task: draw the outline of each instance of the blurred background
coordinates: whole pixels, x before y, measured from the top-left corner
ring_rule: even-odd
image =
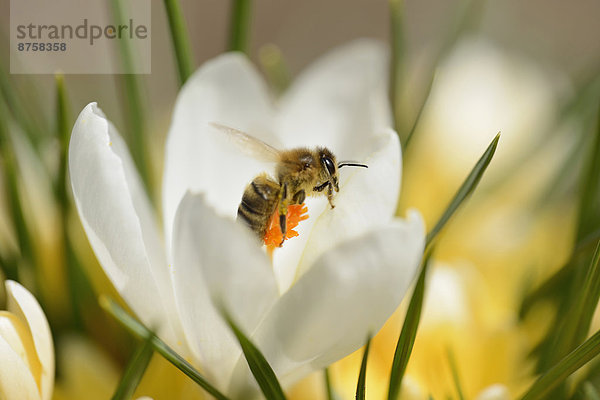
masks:
[[[421,325],[403,384],[402,398],[457,398],[455,372],[466,399],[491,393],[509,399],[521,393],[544,368],[543,344],[563,314],[568,286],[554,285],[549,296],[523,304],[530,294],[569,260],[574,248],[583,243],[582,257],[588,264],[594,247],[583,239],[597,238],[599,202],[584,200],[592,161],[600,87],[600,2],[591,0],[473,1],[424,0],[403,2],[402,75],[397,109],[399,134],[404,138],[415,130],[404,152],[403,188],[398,210],[401,215],[408,206],[420,209],[430,230],[479,157],[497,132],[502,134],[497,154],[476,192],[439,237],[427,286]],[[11,139],[0,141],[0,258],[3,276],[21,281],[40,299],[54,333],[57,362],[56,399],[109,398],[131,353],[133,339],[96,305],[99,292],[118,297],[95,260],[69,200],[69,184],[64,185],[64,143],[58,135],[56,82],[53,75],[9,75],[8,37],[9,0],[0,1],[2,95],[6,106],[1,116]],[[276,56],[280,82],[291,80],[322,53],[355,38],[370,37],[390,43],[390,4],[382,0],[279,1],[257,0],[251,3],[249,56],[269,78],[270,62]],[[139,76],[152,180],[160,183],[164,142],[179,82],[164,2],[152,0],[152,74]],[[127,139],[128,111],[122,75],[65,75],[68,131],[83,106],[96,101]],[[196,67],[227,49],[231,3],[223,0],[180,0]],[[406,308],[404,304],[374,340],[368,368],[367,398],[384,398],[392,356]],[[201,390],[159,356],[155,356],[138,392],[158,399],[201,398]],[[353,398],[362,352],[358,352],[330,368],[334,387],[340,398]],[[314,374],[290,391],[294,398],[325,398],[322,374]],[[106,54],[119,62],[119,54]]]

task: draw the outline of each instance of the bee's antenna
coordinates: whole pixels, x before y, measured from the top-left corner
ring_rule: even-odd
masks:
[[[369,167],[365,164],[360,163],[356,162],[347,161],[343,161],[338,164],[338,169],[346,166],[359,167],[367,168]]]

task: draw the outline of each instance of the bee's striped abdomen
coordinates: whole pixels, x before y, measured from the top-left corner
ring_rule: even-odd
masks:
[[[277,182],[269,178],[265,173],[256,177],[246,188],[237,212],[238,218],[248,225],[256,234],[261,241],[264,238],[269,221],[276,208],[278,201],[280,186]]]

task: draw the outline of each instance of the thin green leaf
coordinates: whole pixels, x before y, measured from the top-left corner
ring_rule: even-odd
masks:
[[[291,81],[290,73],[284,60],[281,50],[275,44],[269,44],[262,46],[259,52],[259,59],[263,70],[271,88],[277,95],[282,94],[288,87]]]
[[[450,348],[447,348],[447,354],[448,360],[452,375],[453,380],[457,394],[459,400],[463,400],[465,399],[462,388],[454,354]]]
[[[100,296],[99,301],[101,307],[110,314],[124,327],[135,336],[142,339],[149,338],[152,345],[153,349],[185,374],[210,394],[219,400],[228,400],[228,398],[212,385],[189,363],[143,325],[132,317],[113,300],[105,296]]]
[[[2,163],[0,170],[4,173],[5,189],[7,193],[7,201],[15,231],[21,259],[19,265],[33,265],[34,258],[32,241],[29,230],[26,223],[21,194],[19,190],[19,178],[17,162],[13,148],[8,126],[8,116],[4,101],[0,100],[0,160]]]
[[[585,268],[586,274],[578,290],[577,296],[571,300],[569,311],[563,320],[559,328],[559,334],[554,337],[551,347],[551,353],[557,358],[567,353],[583,341],[588,333],[592,318],[600,296],[600,269],[598,265],[600,253],[600,241],[599,241],[595,252],[589,265]]]
[[[433,229],[428,233],[426,241],[427,245],[429,245],[462,203],[473,191],[476,187],[481,179],[485,171],[492,159],[494,154],[501,134],[499,132],[492,141],[482,156],[471,171],[457,192],[449,205]]]
[[[577,325],[577,329],[573,343],[578,344],[584,339],[589,331],[593,315],[600,298],[600,270],[599,266],[600,252],[600,240],[597,245],[586,275],[584,282],[583,290],[578,298],[582,303],[578,318],[576,319]]]
[[[565,295],[559,298],[558,315],[566,315],[558,329],[552,330],[545,341],[545,351],[541,354],[539,362],[539,369],[544,370],[555,363],[582,341],[586,333],[582,333],[583,327],[579,328],[579,313],[583,311],[583,301],[580,295],[581,289],[587,285],[586,281],[590,276],[590,270],[593,265],[584,261],[576,263],[572,273],[571,283]],[[592,138],[592,146],[586,164],[582,170],[580,196],[579,213],[576,240],[579,241],[588,236],[600,226],[600,109],[597,109],[597,122],[596,131]]]
[[[395,131],[400,135],[401,133],[401,127],[399,121],[401,120],[400,111],[400,99],[402,91],[402,84],[404,72],[403,69],[404,63],[403,61],[405,45],[404,40],[403,15],[403,0],[390,0],[389,3],[391,21],[390,22],[391,31],[390,38],[391,53],[390,68],[390,80],[389,95]]]
[[[334,400],[333,388],[332,388],[330,376],[328,368],[325,368],[323,371],[324,375],[325,385],[327,400]]]
[[[598,229],[579,242],[575,247],[566,263],[557,271],[533,291],[525,296],[522,302],[519,312],[520,318],[523,318],[533,306],[533,305],[542,300],[556,295],[558,293],[563,293],[568,292],[564,289],[569,286],[573,275],[573,271],[580,257],[586,252],[590,250],[592,246],[600,240],[600,229]]]
[[[583,385],[583,390],[585,397],[586,400],[600,400],[600,394],[593,384],[589,382],[585,382]]]
[[[43,108],[39,106],[38,101],[39,95],[33,90],[26,90],[33,88],[29,87],[24,88],[18,87],[9,80],[8,72],[0,64],[0,92],[6,104],[7,111],[9,111],[15,121],[23,130],[32,144],[35,150],[39,152],[39,144],[48,134],[48,124],[43,117]]]
[[[11,257],[6,257],[0,253],[0,270],[3,275],[3,279],[18,280],[18,267],[16,261]]]
[[[413,121],[406,137],[404,145],[404,149],[408,148],[408,147],[419,124],[430,97],[435,79],[435,73],[432,73],[424,92],[423,98],[419,106],[415,117]]]
[[[577,238],[579,240],[586,236],[591,232],[597,229],[600,224],[600,129],[600,108],[597,115],[597,122],[596,131],[592,141],[590,153],[587,160],[587,164],[582,172],[581,191],[579,210]]]
[[[150,335],[140,345],[130,360],[126,367],[122,378],[111,400],[127,400],[131,399],[145,372],[149,364],[153,354],[153,350]]]
[[[570,121],[575,121],[583,127],[574,131],[569,129],[568,136],[576,140],[572,154],[568,155],[563,167],[558,168],[558,175],[547,183],[545,190],[541,190],[539,194],[532,202],[532,210],[540,209],[540,205],[547,205],[549,196],[554,196],[559,190],[572,191],[562,187],[566,184],[573,185],[571,174],[580,169],[581,149],[590,147],[585,139],[589,136],[587,126],[593,124],[600,90],[600,75],[597,71],[593,76],[585,78],[575,84],[576,88],[570,95],[565,97],[557,110],[543,127],[543,135],[534,135],[538,138],[512,156],[513,161],[494,176],[493,180],[489,183],[490,187],[496,187],[522,171],[527,163],[532,161],[532,154],[541,153],[543,149],[555,145],[557,137],[564,136],[565,130],[560,128]],[[564,178],[565,182],[560,182]]]
[[[396,347],[394,355],[390,377],[388,392],[388,400],[396,400],[399,396],[402,380],[411,354],[420,320],[425,289],[425,281],[430,262],[430,258],[433,250],[430,248],[424,259],[419,274],[407,311],[406,315]]]
[[[261,390],[267,399],[272,400],[284,400],[285,396],[277,378],[274,372],[269,364],[258,348],[251,342],[235,323],[225,309],[222,309],[222,314],[228,324],[239,342],[249,367]]]
[[[359,375],[357,383],[356,396],[356,400],[365,400],[366,396],[366,374],[368,357],[371,339],[371,337],[369,336],[366,343],[361,364]]]
[[[402,135],[405,139],[403,148],[407,149],[420,122],[425,108],[429,100],[434,82],[437,69],[442,62],[454,47],[457,42],[474,22],[481,15],[485,2],[473,0],[463,0],[459,6],[451,24],[444,35],[441,35],[444,39],[440,45],[429,72],[425,74],[427,81],[424,92],[420,97],[420,102],[417,108],[416,116],[413,120],[407,135]]]
[[[185,23],[183,16],[181,12],[178,0],[164,0],[166,12],[168,17],[168,21],[174,48],[179,76],[180,86],[182,86],[193,72],[194,64],[190,47],[189,40]]]
[[[251,16],[251,0],[232,0],[229,33],[229,42],[228,47],[229,51],[239,51],[248,54],[249,50],[249,35]]]
[[[146,125],[145,127],[146,116],[144,110],[142,91],[142,87],[138,75],[133,72],[135,63],[128,40],[118,40],[119,44],[122,62],[124,67],[125,74],[121,74],[120,77],[124,85],[124,96],[122,96],[125,104],[125,118],[128,124],[128,128],[131,152],[135,163],[146,188],[148,194],[151,199],[154,197],[152,177],[150,170],[150,165],[148,159],[148,149],[146,137]],[[111,0],[112,10],[116,23],[120,25],[126,19],[124,14],[123,3],[121,3],[126,0]]]
[[[60,146],[59,155],[59,170],[55,180],[55,191],[60,215],[64,260],[66,268],[71,310],[74,328],[83,329],[83,321],[81,313],[82,301],[82,297],[88,297],[90,292],[89,283],[84,275],[81,271],[77,258],[70,242],[68,227],[68,222],[71,209],[70,199],[68,193],[67,177],[68,151],[71,123],[69,118],[67,93],[65,88],[63,75],[55,74],[56,94],[56,136],[58,137]]]
[[[574,372],[583,366],[600,353],[600,330],[591,337],[562,359],[538,379],[520,399],[527,400],[542,399],[555,388],[564,382],[564,380]]]

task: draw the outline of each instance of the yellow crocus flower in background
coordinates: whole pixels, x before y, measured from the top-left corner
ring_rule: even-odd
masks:
[[[432,228],[456,191],[491,139],[500,130],[502,134],[497,153],[473,197],[465,203],[438,238],[432,267],[429,272],[421,321],[412,353],[402,385],[400,399],[459,398],[450,363],[453,358],[463,394],[472,399],[509,399],[520,395],[536,379],[529,353],[552,325],[555,310],[549,305],[541,304],[522,321],[518,320],[518,311],[524,294],[559,268],[568,258],[572,246],[575,209],[572,201],[547,201],[543,196],[573,146],[572,135],[557,134],[551,141],[542,140],[553,127],[553,116],[558,114],[558,97],[565,91],[561,78],[518,56],[505,53],[489,43],[479,40],[470,40],[460,45],[440,68],[422,123],[406,153],[404,167],[405,177],[400,208],[417,207],[423,214],[428,230]],[[406,298],[404,303],[372,341],[367,370],[367,399],[386,399],[393,354],[408,303]],[[331,367],[330,372],[335,390],[341,399],[353,399],[363,352],[362,348]],[[325,399],[323,375],[317,374],[295,387],[291,394],[293,399]],[[516,173],[509,174],[510,168],[518,168]]]
[[[5,283],[6,301],[6,311],[0,311],[0,398],[7,400],[47,400],[51,398],[54,382],[54,352],[52,338],[49,326],[43,311],[38,303],[31,293],[17,282],[8,279]]]

